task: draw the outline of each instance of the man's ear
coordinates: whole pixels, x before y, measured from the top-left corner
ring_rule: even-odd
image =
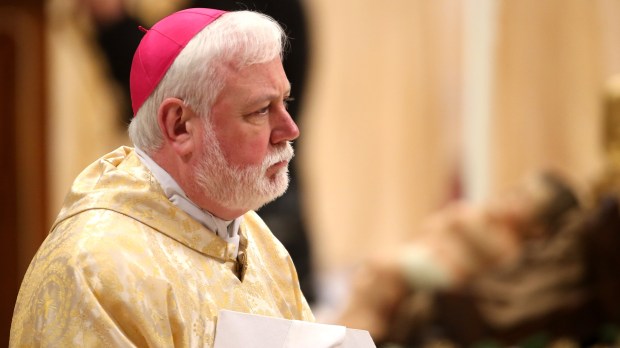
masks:
[[[177,154],[183,157],[193,151],[194,141],[194,134],[191,122],[187,122],[197,116],[183,101],[177,98],[166,98],[160,105],[158,112],[158,123],[164,139],[164,142],[170,146]]]

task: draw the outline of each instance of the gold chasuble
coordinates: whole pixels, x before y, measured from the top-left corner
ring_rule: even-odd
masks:
[[[296,271],[288,253],[254,212],[245,213],[240,229],[241,237],[239,258],[233,258],[231,246],[168,201],[153,175],[144,167],[131,148],[122,147],[93,163],[77,178],[51,231],[34,258],[26,274],[18,296],[11,329],[10,346],[91,347],[208,347],[213,345],[217,312],[223,309],[290,319],[313,321],[313,316],[300,289]]]

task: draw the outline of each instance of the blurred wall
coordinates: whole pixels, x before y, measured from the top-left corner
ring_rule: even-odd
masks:
[[[527,0],[523,1],[503,1],[497,13],[498,26],[495,67],[493,73],[493,95],[490,106],[492,113],[490,143],[490,192],[501,191],[514,184],[530,171],[542,167],[554,168],[578,181],[589,181],[600,169],[602,158],[601,128],[602,124],[602,88],[614,69],[606,60],[608,45],[620,45],[620,36],[605,25],[604,14],[612,3],[608,1],[557,0],[544,2]],[[615,42],[605,42],[605,35],[615,35]],[[616,21],[620,20],[620,13],[616,9],[615,13]]]

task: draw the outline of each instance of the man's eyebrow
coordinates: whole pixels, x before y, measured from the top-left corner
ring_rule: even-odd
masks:
[[[258,94],[255,96],[251,96],[248,98],[248,102],[253,103],[258,103],[263,101],[272,100],[280,98],[280,93],[274,92],[265,92],[267,93]],[[289,83],[284,93],[284,97],[289,97],[291,93],[291,84]]]

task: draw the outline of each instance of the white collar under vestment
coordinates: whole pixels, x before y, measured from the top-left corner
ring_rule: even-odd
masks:
[[[215,232],[217,235],[235,246],[233,256],[236,257],[239,247],[239,228],[242,217],[239,217],[233,220],[223,220],[202,209],[189,199],[177,182],[147,154],[137,147],[134,149],[139,159],[151,172],[162,188],[167,198],[175,205],[207,228]]]

